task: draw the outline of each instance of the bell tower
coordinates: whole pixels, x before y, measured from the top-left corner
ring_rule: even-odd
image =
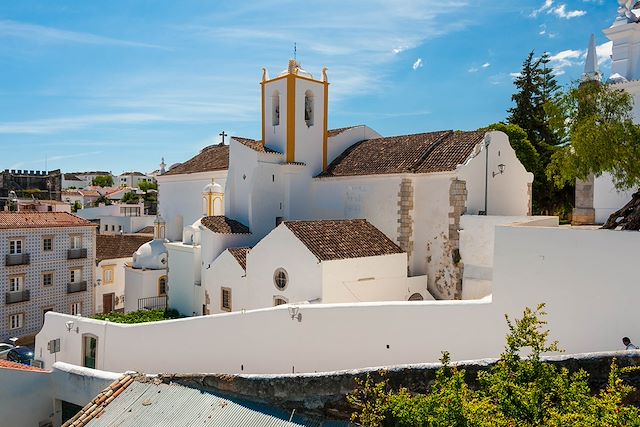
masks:
[[[262,102],[262,141],[264,146],[284,154],[286,161],[290,163],[299,162],[305,163],[315,173],[319,173],[326,168],[327,146],[328,81],[325,67],[322,72],[322,80],[315,79],[312,74],[302,69],[296,59],[290,59],[286,70],[282,71],[276,78],[269,78],[267,70],[263,68],[263,75],[261,84]]]

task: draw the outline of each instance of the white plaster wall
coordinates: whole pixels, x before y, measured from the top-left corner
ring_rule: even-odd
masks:
[[[255,184],[254,175],[255,171],[258,166],[258,153],[250,148],[232,139],[231,139],[229,151],[229,173],[225,188],[225,215],[234,219],[250,227],[254,225],[251,219],[251,214],[252,204],[251,193]]]
[[[171,175],[163,175],[157,177],[159,194],[158,198],[160,215],[165,219],[167,225],[166,236],[169,241],[177,241],[181,239],[183,226],[193,223],[203,216],[202,199],[202,190],[206,185],[211,183],[213,179],[225,189],[227,177],[227,171],[214,171],[191,174]]]
[[[250,202],[252,209],[250,213],[250,228],[256,242],[270,232],[276,225],[276,217],[288,217],[286,212],[287,206],[284,193],[287,167],[271,163],[260,162],[255,169],[252,178],[253,187],[250,194]]]
[[[181,314],[189,316],[202,314],[202,306],[204,303],[204,290],[201,284],[201,268],[202,264],[201,251],[201,247],[183,244],[178,242],[166,244],[168,252],[169,267],[168,284],[168,307],[178,310]]]
[[[211,314],[227,312],[221,309],[221,288],[224,287],[232,289],[232,310],[235,311],[245,309],[250,306],[252,295],[249,291],[246,275],[244,270],[238,263],[234,256],[228,251],[224,251],[216,260],[212,262],[209,268],[204,268],[202,274],[203,282],[203,286],[209,297],[208,309]]]
[[[318,299],[322,296],[322,272],[320,263],[283,223],[281,224],[255,246],[247,255],[247,269],[248,287],[251,300],[246,309],[262,308],[272,306],[274,297],[279,296],[283,297],[290,302],[308,301]],[[281,291],[274,285],[273,276],[277,268],[283,268],[287,271],[289,282],[285,290]]]
[[[124,258],[103,260],[97,264],[95,276],[96,280],[95,293],[95,313],[103,313],[103,294],[115,293],[114,310],[124,309],[125,287],[125,264],[132,262],[132,257]],[[113,265],[113,282],[107,285],[104,280],[103,267]],[[99,278],[101,281],[99,287],[96,283]]]
[[[102,391],[114,381],[122,376],[122,374],[102,371],[98,370],[69,364],[62,362],[53,363],[51,376],[52,392],[52,399],[63,400],[80,406],[84,406],[92,400]]]
[[[528,188],[527,184],[533,182],[533,174],[527,171],[518,159],[508,140],[508,136],[502,132],[492,131],[484,136],[490,140],[488,151],[488,175],[486,171],[486,155],[484,141],[480,145],[480,150],[462,166],[457,171],[458,178],[466,182],[467,193],[467,213],[474,214],[484,210],[485,179],[487,183],[487,215],[521,216],[527,215],[529,205]],[[505,164],[503,174],[492,175],[499,172],[498,165]]]
[[[51,372],[39,372],[5,368],[0,368],[0,425],[15,427],[29,427],[38,426],[40,422],[52,420],[54,415],[54,401],[52,395]]]
[[[407,299],[406,294],[408,290],[406,281],[407,273],[407,257],[406,253],[371,257],[325,261],[321,263],[322,273],[322,303],[357,302],[389,300],[399,300],[403,301]]]
[[[614,186],[612,177],[609,173],[605,173],[594,179],[594,198],[595,220],[597,224],[604,224],[612,213],[620,209],[632,199],[632,195],[638,190],[634,189],[619,191]]]
[[[540,226],[558,227],[558,217],[499,216],[462,215],[461,219],[460,242],[460,252],[461,260],[464,265],[462,299],[481,299],[492,293],[491,285],[493,278],[495,231],[496,226],[520,223],[534,223]]]
[[[124,267],[125,279],[126,285],[124,289],[125,299],[124,307],[126,313],[138,310],[138,299],[158,296],[158,281],[160,277],[167,274],[167,270],[149,270],[135,269],[131,267]],[[169,293],[171,288],[169,285]]]
[[[264,109],[265,113],[265,145],[274,150],[284,154],[286,149],[287,108],[287,80],[285,78],[270,82],[267,82],[264,86],[265,95],[264,98],[265,105]],[[279,94],[279,101],[280,121],[278,126],[272,126],[272,100],[276,90]]]
[[[296,79],[295,107],[296,111],[295,116],[296,123],[295,128],[295,161],[305,163],[307,167],[306,170],[312,175],[316,175],[322,171],[323,165],[323,146],[324,124],[324,83],[300,79]],[[306,91],[310,91],[313,95],[313,125],[308,127],[305,121],[305,95]]]
[[[633,336],[633,325],[637,324],[637,303],[640,291],[635,285],[637,248],[640,244],[640,233],[560,228],[499,226],[496,232],[494,290],[492,299],[480,301],[442,301],[341,304],[299,304],[302,321],[291,320],[286,307],[281,307],[136,325],[113,324],[55,313],[47,313],[44,327],[36,339],[36,352],[46,349],[46,341],[62,337],[58,360],[79,364],[81,355],[81,335],[88,332],[98,335],[98,368],[114,371],[171,372],[270,373],[308,372],[436,361],[444,350],[450,351],[455,361],[498,356],[503,346],[506,329],[503,313],[520,316],[524,307],[546,301],[551,339],[560,339],[561,346],[569,353],[619,349],[621,336]],[[186,336],[198,339],[198,350],[185,354],[183,346],[166,346],[167,342],[184,341]],[[220,351],[219,340],[200,340],[217,332],[224,333],[224,351]],[[66,332],[64,324],[68,319],[78,323],[79,332]],[[42,354],[46,367],[51,366],[53,359],[45,350]],[[419,328],[420,339],[416,339],[417,325],[439,325],[432,328]]]

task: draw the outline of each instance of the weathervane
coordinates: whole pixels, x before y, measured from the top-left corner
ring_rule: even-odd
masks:
[[[297,49],[296,42],[294,42],[294,46],[293,51],[294,60],[297,60]]]

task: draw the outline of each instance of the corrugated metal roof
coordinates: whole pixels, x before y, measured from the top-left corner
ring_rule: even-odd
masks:
[[[174,383],[170,384],[149,382],[145,383],[135,381],[111,402],[94,418],[87,423],[87,427],[131,427],[150,426],[154,427],[171,426],[200,426],[204,425],[221,426],[256,426],[275,427],[304,426],[311,425],[296,417],[289,422],[289,413],[263,405],[232,399],[203,390],[187,387]]]

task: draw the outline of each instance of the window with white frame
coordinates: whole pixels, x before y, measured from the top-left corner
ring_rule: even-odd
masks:
[[[231,311],[232,309],[232,299],[231,290],[230,288],[222,287],[221,290],[221,310],[226,311]]]
[[[71,249],[78,249],[82,248],[82,236],[76,235],[75,236],[71,236]]]
[[[71,315],[81,315],[82,313],[82,303],[80,302],[75,302],[71,304]]]
[[[10,240],[9,241],[9,254],[13,255],[16,254],[22,254],[22,249],[23,243],[21,239],[12,239]]]
[[[274,273],[274,278],[273,276],[274,284],[278,290],[283,290],[287,287],[288,283],[288,275],[285,269],[281,268],[278,268]]]
[[[53,245],[53,237],[44,237],[43,240],[43,251],[52,251]]]
[[[105,284],[109,284],[113,283],[113,279],[114,273],[113,266],[105,266],[103,270],[103,283]]]
[[[76,283],[82,281],[82,269],[78,268],[74,269],[70,269],[70,282],[72,283]]]
[[[52,272],[44,272],[42,275],[42,285],[45,286],[52,286],[53,284],[53,277],[54,273]]]
[[[9,329],[12,330],[22,328],[24,319],[24,314],[22,313],[16,313],[18,314],[13,314],[9,316]]]
[[[20,275],[15,275],[17,276],[10,276],[9,279],[9,292],[18,292],[23,290],[24,282],[24,276]]]

